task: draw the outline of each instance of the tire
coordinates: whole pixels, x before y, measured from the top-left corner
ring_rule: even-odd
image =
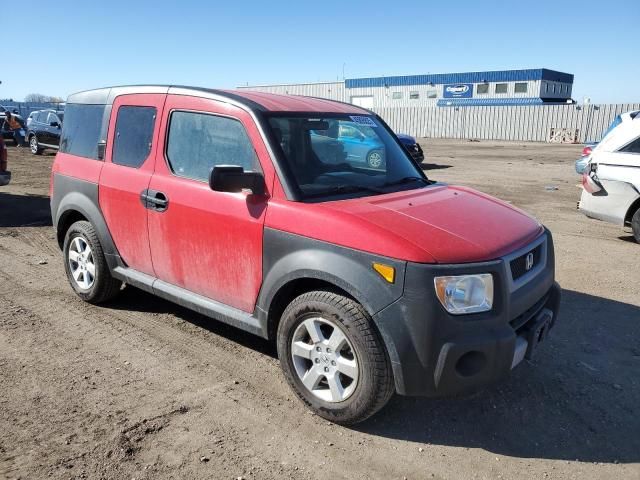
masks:
[[[378,150],[373,150],[367,153],[367,163],[370,168],[379,169],[384,168],[385,164],[382,151]]]
[[[632,218],[631,223],[633,234],[635,239],[637,243],[640,243],[640,208],[638,208]]]
[[[98,304],[114,298],[119,292],[123,284],[111,276],[103,251],[96,232],[92,224],[87,221],[78,221],[71,225],[66,233],[63,248],[65,269],[69,282],[77,295],[83,300],[89,303]]]
[[[296,394],[312,411],[323,418],[339,424],[348,425],[363,421],[382,409],[394,393],[394,384],[390,361],[381,338],[374,326],[371,318],[362,306],[353,300],[342,295],[328,291],[313,291],[301,295],[292,301],[285,310],[278,328],[277,337],[278,354],[285,378]],[[316,343],[311,336],[310,331],[315,331]],[[330,350],[329,346],[339,346]],[[305,386],[304,380],[311,388]]]
[[[36,135],[34,133],[29,139],[29,147],[32,154],[37,155],[41,155],[43,150],[43,149],[39,147]]]

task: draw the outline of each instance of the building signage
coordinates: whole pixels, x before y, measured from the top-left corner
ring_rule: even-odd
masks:
[[[445,84],[443,87],[443,98],[469,98],[473,97],[473,84],[463,83],[459,84]]]

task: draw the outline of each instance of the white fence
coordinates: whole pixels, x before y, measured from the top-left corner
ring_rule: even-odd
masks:
[[[416,137],[469,139],[582,143],[599,140],[617,114],[633,110],[640,110],[640,103],[632,104],[570,105],[528,106],[485,106],[453,107],[385,107],[372,109],[378,114],[398,133],[407,133]]]

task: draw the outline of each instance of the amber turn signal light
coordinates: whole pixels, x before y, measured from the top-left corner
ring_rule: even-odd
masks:
[[[395,280],[395,268],[391,266],[375,262],[372,265],[374,270],[388,282],[393,284]]]

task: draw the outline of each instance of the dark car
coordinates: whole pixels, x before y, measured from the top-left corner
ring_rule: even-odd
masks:
[[[47,109],[34,112],[30,115],[31,120],[27,132],[27,139],[31,153],[37,155],[41,154],[44,149],[48,148],[58,150],[60,142],[60,138],[64,116],[64,112],[51,109]]]
[[[397,134],[398,138],[403,145],[409,152],[415,161],[421,164],[424,160],[424,153],[422,149],[419,144],[414,137],[406,134]]]

